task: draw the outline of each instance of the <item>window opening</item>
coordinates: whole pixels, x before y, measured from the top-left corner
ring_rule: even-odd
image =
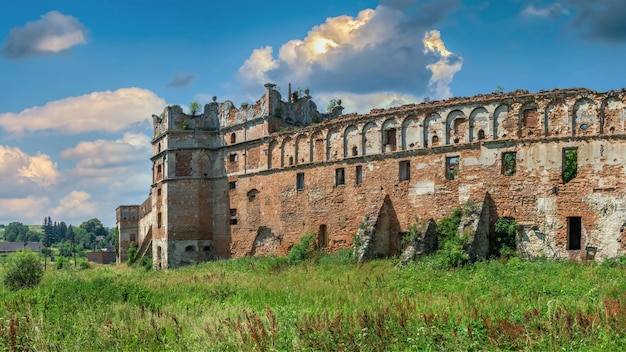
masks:
[[[236,189],[237,187],[237,181],[232,181],[230,182],[229,183],[229,188],[232,189]]]
[[[562,160],[563,158],[562,175],[563,183],[567,183],[573,179],[577,177],[577,148],[567,148],[563,150],[563,155]]]
[[[230,154],[229,158],[230,162],[236,162],[238,159],[238,155],[235,153],[231,153],[233,154]]]
[[[185,249],[186,252],[193,252],[195,250],[194,246],[187,246]]]
[[[289,159],[289,165],[293,165],[294,161],[293,156],[290,156]]]
[[[396,141],[396,136],[397,132],[395,128],[393,128],[385,131],[386,142],[385,144],[389,147],[391,151],[395,151],[397,142]]]
[[[162,214],[160,211],[157,215],[157,227],[160,228],[162,227]]]
[[[345,169],[343,168],[339,168],[335,170],[335,186],[345,185]]]
[[[357,146],[353,146],[352,149],[352,156],[358,156],[358,148]]]
[[[447,157],[446,160],[446,179],[449,180],[454,180],[458,177],[459,169],[459,158],[460,157],[457,156],[453,157]]]
[[[568,250],[581,250],[581,242],[582,224],[581,217],[568,217],[567,220],[568,242]]]
[[[409,180],[410,178],[410,161],[401,161],[399,164],[399,179],[400,181]]]
[[[238,224],[238,220],[236,218],[232,218],[231,220],[230,218],[230,225],[236,225]]]
[[[237,214],[237,209],[230,209],[230,216],[236,216]]]
[[[439,140],[438,136],[435,135],[432,137],[432,141],[431,146],[436,147],[434,146],[438,146]]]
[[[230,142],[231,144],[236,143],[236,133],[233,132],[230,137]]]
[[[297,173],[296,182],[296,189],[299,190],[303,190],[304,188],[304,173]]]
[[[357,165],[355,171],[355,183],[358,185],[362,184],[363,176],[363,169],[362,165]]]
[[[502,174],[506,176],[511,176],[515,174],[516,172],[516,152],[506,152],[502,154]]]
[[[478,140],[482,140],[485,139],[485,134],[484,129],[483,131],[482,129],[478,131]]]

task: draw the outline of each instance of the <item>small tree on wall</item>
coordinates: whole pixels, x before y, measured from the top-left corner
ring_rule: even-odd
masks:
[[[196,116],[196,115],[201,109],[201,105],[200,103],[196,101],[192,101],[189,105],[189,109],[192,116]]]
[[[577,176],[577,149],[565,149],[563,152],[563,170],[562,177],[564,183],[567,183],[573,179]]]

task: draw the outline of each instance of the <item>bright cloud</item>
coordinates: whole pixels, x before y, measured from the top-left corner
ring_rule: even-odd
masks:
[[[0,216],[0,223],[6,224],[17,219],[22,219],[28,224],[37,224],[42,222],[45,213],[43,210],[51,201],[46,197],[38,197],[28,196],[30,197],[18,198],[0,198],[0,209],[2,209],[2,213]]]
[[[59,174],[56,163],[52,162],[49,156],[44,154],[39,154],[32,156],[25,153],[16,147],[0,146],[0,177],[3,181],[3,186],[0,191],[0,198],[7,198],[20,197],[32,190],[44,190],[57,183],[59,178]]]
[[[63,151],[60,155],[64,158],[77,160],[76,167],[69,171],[70,176],[75,177],[79,180],[78,183],[84,186],[103,185],[115,186],[119,189],[145,189],[150,183],[150,168],[149,160],[151,153],[150,138],[143,134],[125,133],[121,139],[115,140],[101,140],[80,142],[77,146]]]
[[[86,33],[87,31],[77,18],[69,15],[65,15],[57,11],[51,11],[42,16],[39,20],[30,22],[22,27],[13,28],[5,40],[1,53],[6,57],[12,59],[18,59],[30,56],[46,54],[53,54],[68,50],[75,45],[86,43]]]
[[[449,86],[453,78],[455,73],[459,71],[462,67],[462,58],[448,51],[440,37],[440,31],[433,30],[425,34],[423,41],[426,53],[433,53],[440,58],[436,63],[427,65],[427,68],[432,71],[432,76],[429,82],[429,86],[431,90],[438,99],[451,97],[452,93]]]
[[[0,114],[0,126],[9,132],[21,134],[27,131],[54,130],[61,133],[70,134],[93,131],[105,131],[112,132],[121,131],[135,124],[147,120],[151,112],[162,110],[165,105],[165,101],[154,93],[148,90],[137,88],[124,88],[114,91],[96,92],[81,96],[67,98],[47,103],[43,106],[26,109],[19,113],[6,113]]]
[[[449,85],[454,75],[462,66],[462,59],[446,49],[438,31],[431,31],[429,27],[444,15],[445,6],[429,3],[416,10],[417,14],[408,14],[397,9],[380,5],[375,9],[362,10],[356,17],[344,16],[329,18],[323,23],[311,29],[304,39],[293,39],[282,45],[275,58],[272,47],[257,48],[239,69],[238,78],[251,90],[258,91],[258,87],[267,82],[305,84],[313,88],[312,93],[317,101],[319,96],[336,96],[342,98],[351,113],[356,108],[349,103],[363,100],[356,97],[361,95],[375,102],[416,102],[419,96],[429,96],[435,99],[451,97]],[[413,1],[395,1],[394,6],[403,8],[416,3]],[[376,104],[358,104],[357,109]],[[338,92],[353,92],[349,96]],[[453,4],[449,0],[440,3]]]
[[[89,193],[82,191],[72,191],[66,196],[60,199],[57,207],[51,211],[55,218],[72,220],[81,219],[86,219],[97,216],[98,208],[96,203],[91,200],[91,196]]]

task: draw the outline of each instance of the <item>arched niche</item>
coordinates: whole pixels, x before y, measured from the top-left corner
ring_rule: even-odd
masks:
[[[199,169],[200,173],[200,177],[208,177],[212,174],[211,169],[211,163],[209,155],[205,153],[202,153],[200,157],[200,165]]]
[[[626,118],[626,111],[624,102],[616,96],[610,96],[605,98],[601,105],[600,113],[601,127],[602,125],[601,133],[608,134],[623,134],[625,130]]]
[[[529,102],[524,104],[520,107],[518,121],[518,136],[521,138],[534,138],[538,137],[543,136],[544,127],[543,126],[544,121],[541,117],[542,115],[539,110],[538,105],[534,102]]]
[[[286,137],[282,142],[281,147],[281,167],[290,166],[294,164],[295,149],[294,144],[291,138],[290,137]]]
[[[571,126],[570,119],[568,117],[568,110],[566,104],[561,100],[556,100],[550,102],[546,107],[544,119],[545,131],[546,136],[549,137],[566,136],[571,135]]]
[[[310,156],[311,154],[311,161],[324,161],[325,157],[325,145],[324,141],[325,141],[323,133],[321,131],[317,131],[311,135],[310,145],[311,149]]]
[[[311,160],[310,150],[311,152],[310,143],[310,139],[308,135],[304,134],[301,134],[296,137],[296,151],[295,164],[300,164],[309,163]]]
[[[494,124],[493,129],[494,133],[493,138],[496,139],[500,139],[511,138],[511,132],[515,136],[517,129],[517,119],[509,117],[509,107],[506,103],[497,107],[494,112],[493,122]]]
[[[344,153],[344,157],[358,156],[361,151],[361,135],[358,129],[355,125],[349,125],[344,131],[343,145]]]
[[[382,125],[381,132],[381,139],[383,142],[383,147],[382,152],[394,152],[397,148],[398,134],[397,121],[392,118],[384,121]]]
[[[381,143],[380,139],[379,126],[373,122],[369,122],[364,126],[362,134],[362,143],[363,145],[362,150],[364,155],[373,154],[380,152],[381,148]]]
[[[281,166],[281,154],[278,141],[274,140],[273,140],[269,143],[268,152],[268,169],[279,167]]]
[[[404,150],[416,148],[420,147],[420,141],[419,124],[418,120],[416,116],[409,116],[403,121],[402,126],[401,136],[402,140],[402,149]]]
[[[326,158],[328,160],[338,160],[343,153],[342,150],[342,136],[338,129],[332,129],[328,131],[326,141],[326,151],[327,149]]]
[[[469,131],[469,122],[467,118],[462,111],[458,110],[452,110],[448,115],[446,121],[446,144],[455,144],[462,143],[466,142],[466,137]]]
[[[485,107],[478,107],[473,110],[470,114],[469,121],[469,141],[471,142],[479,140],[490,139],[492,138],[491,131],[489,124],[490,120],[489,113]]]
[[[572,131],[574,136],[578,135],[582,136],[599,134],[600,130],[600,123],[598,114],[598,110],[594,102],[588,98],[583,98],[576,101],[573,108],[572,125]]]
[[[440,137],[444,134],[442,130],[442,126],[441,122],[442,118],[438,113],[432,113],[426,117],[424,121],[424,127],[423,131],[424,135],[424,147],[437,147],[440,143]]]

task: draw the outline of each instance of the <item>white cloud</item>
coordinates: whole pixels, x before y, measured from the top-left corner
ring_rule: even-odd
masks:
[[[25,153],[16,147],[0,146],[0,177],[3,181],[3,186],[0,191],[0,197],[8,198],[21,197],[33,190],[37,190],[42,191],[57,183],[59,179],[59,174],[56,163],[52,162],[49,156],[44,154],[39,154],[32,156]]]
[[[86,43],[86,35],[87,31],[77,18],[69,15],[65,15],[57,11],[51,11],[42,16],[39,20],[30,22],[22,27],[16,27],[11,30],[3,45],[2,53],[6,58],[17,59],[29,56],[45,54],[53,54],[68,50],[75,45]]]
[[[0,126],[8,132],[22,134],[27,131],[54,130],[61,133],[72,134],[93,131],[105,131],[112,132],[121,131],[133,125],[148,120],[151,112],[163,110],[166,102],[154,93],[148,90],[137,88],[124,88],[113,91],[95,92],[83,96],[71,97],[47,103],[43,106],[26,109],[19,113],[0,113]]]
[[[140,188],[145,189],[149,188],[151,175],[149,159],[151,155],[151,147],[150,138],[143,134],[125,133],[122,138],[114,141],[108,140],[85,141],[81,142],[75,147],[62,151],[61,156],[68,159],[76,159],[77,163],[75,168],[69,171],[69,176],[77,178],[77,183],[83,186],[108,185],[122,191]]]
[[[560,3],[553,3],[545,7],[536,7],[532,4],[531,4],[522,10],[522,15],[526,16],[535,17],[556,17],[560,15],[569,15],[569,10]]]
[[[68,195],[60,199],[57,207],[51,211],[55,218],[61,219],[75,220],[83,221],[86,219],[96,217],[98,210],[98,206],[95,202],[91,201],[91,196],[89,193],[82,191],[71,191]]]
[[[7,224],[14,221],[20,221],[26,224],[38,224],[42,222],[45,213],[43,210],[51,201],[46,197],[38,197],[28,196],[30,197],[18,198],[0,198],[0,209],[2,209],[2,213],[0,216],[0,223]]]
[[[374,104],[363,103],[365,98],[377,103],[389,101],[401,102],[415,100],[417,96],[429,96],[436,100],[451,96],[449,85],[454,75],[462,66],[462,59],[444,48],[439,32],[432,32],[430,27],[447,11],[443,5],[430,3],[416,9],[416,14],[408,14],[399,10],[381,5],[374,9],[364,9],[355,18],[347,15],[329,18],[323,23],[312,28],[304,38],[290,40],[281,46],[275,58],[272,46],[254,50],[238,71],[238,77],[249,91],[258,92],[264,83],[271,82],[281,85],[290,82],[296,86],[303,83],[311,87],[314,98],[343,95],[347,112],[358,111]],[[440,47],[426,47],[434,40],[435,33]],[[395,7],[402,8],[416,2],[409,1]],[[440,4],[453,4],[449,0]],[[259,97],[247,96],[252,100]],[[352,92],[349,95],[341,92]]]
[[[440,32],[436,30],[432,30],[425,34],[423,41],[426,53],[434,53],[440,58],[436,63],[427,65],[427,68],[433,72],[429,82],[430,89],[436,99],[448,98],[453,96],[449,86],[453,78],[455,73],[459,71],[462,67],[462,59],[458,56],[448,51],[440,37]]]

